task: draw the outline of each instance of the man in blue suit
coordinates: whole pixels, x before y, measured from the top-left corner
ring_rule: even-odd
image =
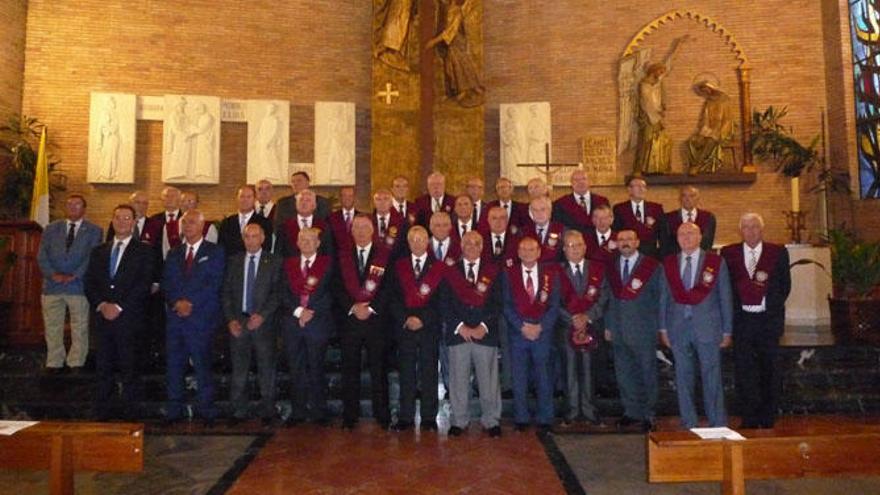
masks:
[[[534,377],[537,395],[537,409],[535,417],[539,430],[549,430],[554,417],[553,388],[548,365],[554,336],[554,327],[559,311],[559,292],[556,266],[539,264],[541,249],[537,239],[526,237],[519,242],[518,254],[520,261],[507,268],[502,285],[503,313],[509,333],[512,353],[512,374],[514,402],[514,418],[516,430],[521,432],[527,430],[530,420],[527,392],[530,375]]]
[[[711,427],[727,426],[727,419],[724,403],[721,369],[721,349],[730,346],[733,323],[733,301],[728,269],[723,258],[719,255],[700,249],[701,233],[696,223],[686,222],[677,229],[677,240],[682,252],[665,258],[663,266],[665,278],[660,297],[660,312],[659,316],[660,338],[664,345],[672,349],[675,360],[675,379],[682,426],[686,428],[696,427],[698,421],[694,399],[695,373],[694,360],[698,360],[703,390],[704,407]]]
[[[85,363],[89,347],[89,305],[85,295],[83,282],[92,249],[100,244],[102,239],[102,228],[84,219],[86,208],[86,198],[77,194],[71,194],[65,202],[67,218],[53,222],[46,227],[43,233],[37,257],[38,264],[43,276],[43,287],[41,299],[47,349],[46,370],[50,373],[62,372],[65,363],[75,372],[79,371]],[[71,347],[67,353],[64,343],[64,327],[66,310],[70,311]]]
[[[211,374],[211,347],[214,332],[222,320],[221,291],[224,276],[225,258],[223,248],[203,239],[204,216],[200,211],[193,209],[186,212],[181,219],[183,242],[168,253],[163,272],[162,286],[165,293],[167,318],[166,331],[166,347],[168,400],[165,423],[169,424],[180,420],[183,414],[184,388],[184,378],[187,362],[191,360],[198,383],[198,411],[207,426],[213,426],[216,415],[213,399],[213,378]]]

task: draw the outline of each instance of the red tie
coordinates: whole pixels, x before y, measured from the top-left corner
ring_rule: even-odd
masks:
[[[190,244],[187,255],[185,259],[185,273],[188,277],[191,273],[194,259],[194,251],[192,246]]]
[[[309,300],[309,294],[304,290],[300,297],[300,307],[306,308],[308,304]],[[306,279],[306,284],[308,280],[308,276],[310,268],[310,261],[305,259],[304,265],[302,269],[302,274],[304,279]]]
[[[536,295],[535,287],[531,276],[532,270],[526,270],[526,291],[529,297],[530,302],[534,302]]]

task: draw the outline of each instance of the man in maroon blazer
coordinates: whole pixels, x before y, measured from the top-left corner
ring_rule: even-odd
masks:
[[[528,221],[528,206],[525,204],[512,199],[514,188],[511,180],[505,177],[500,177],[496,182],[495,188],[497,199],[488,203],[489,208],[496,206],[502,207],[507,215],[509,227],[514,234],[518,234],[523,225]]]
[[[446,180],[444,175],[439,172],[432,172],[427,179],[427,193],[417,198],[415,202],[417,213],[417,224],[428,227],[432,214],[441,211],[451,214],[454,207],[454,198],[446,193]]]
[[[675,234],[682,223],[691,222],[696,223],[702,232],[701,250],[711,250],[714,242],[716,227],[716,219],[714,213],[698,208],[699,198],[699,190],[690,184],[681,188],[680,193],[681,208],[666,213],[669,236],[666,246],[671,250],[668,254],[678,253],[679,249]]]
[[[297,242],[299,230],[303,228],[315,228],[321,231],[320,239],[321,243],[319,254],[333,254],[332,234],[326,220],[317,217],[316,213],[317,203],[316,195],[311,189],[302,189],[296,196],[296,213],[281,224],[277,233],[278,237],[275,248],[276,252],[284,257],[299,256],[300,254]]]
[[[584,236],[587,247],[587,257],[607,264],[610,262],[617,250],[617,231],[612,229],[614,217],[611,206],[607,205],[598,205],[592,212],[592,220],[593,226],[586,229]]]
[[[398,176],[393,179],[391,188],[392,196],[392,206],[406,221],[408,225],[416,225],[416,220],[417,209],[414,202],[408,200],[410,191],[408,178],[402,176]]]
[[[523,227],[522,232],[523,237],[531,237],[537,240],[541,248],[541,255],[539,261],[543,263],[558,261],[562,259],[562,246],[564,226],[559,222],[551,221],[551,211],[552,205],[549,197],[537,197],[530,202],[529,209],[530,221]]]
[[[455,238],[451,236],[452,226],[450,215],[445,212],[439,212],[432,215],[430,222],[430,230],[431,236],[429,246],[429,254],[433,259],[443,261],[452,264],[457,260],[460,255],[460,245]]]
[[[628,184],[629,199],[614,206],[614,230],[632,229],[637,232],[640,242],[640,252],[658,258],[665,252],[665,246],[668,241],[668,231],[666,219],[662,205],[646,200],[647,184],[643,178],[636,176],[631,178]]]
[[[489,209],[486,226],[479,231],[483,237],[483,249],[481,257],[496,264],[501,268],[512,265],[517,259],[517,246],[521,236],[510,231],[506,210],[499,206],[495,206]]]
[[[609,200],[605,197],[590,191],[590,182],[585,170],[575,170],[571,175],[570,182],[573,193],[562,196],[553,203],[553,219],[561,223],[568,229],[573,229],[584,233],[588,227],[592,226],[591,213],[598,205],[609,205]]]
[[[405,240],[407,227],[405,220],[392,206],[392,195],[390,191],[386,189],[380,189],[374,193],[373,198],[374,209],[372,219],[374,230],[374,242],[383,243],[391,252],[391,260],[395,260],[405,252],[407,248]]]
[[[345,186],[340,188],[339,195],[341,208],[332,212],[328,217],[327,222],[329,225],[336,248],[339,250],[348,249],[351,245],[351,224],[356,214],[362,213],[355,209],[356,194],[354,186]]]

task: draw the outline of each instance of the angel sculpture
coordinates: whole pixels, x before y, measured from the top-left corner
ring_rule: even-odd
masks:
[[[376,9],[375,14],[382,21],[376,30],[375,40],[377,39],[373,51],[374,57],[394,69],[405,71],[410,71],[407,59],[407,41],[414,10],[413,0],[386,0]]]
[[[462,107],[474,107],[483,104],[485,89],[481,81],[477,66],[469,50],[465,25],[465,20],[472,12],[476,3],[472,0],[440,0],[441,12],[445,9],[445,13],[442,31],[427,43],[425,49],[437,48],[443,62],[446,92],[449,97],[454,98]]]
[[[723,168],[729,169],[733,167],[733,155],[726,149],[733,143],[736,131],[735,112],[729,97],[721,88],[718,79],[710,74],[699,74],[694,85],[694,91],[704,99],[698,131],[687,140],[687,162],[689,174],[714,173]]]
[[[671,63],[679,49],[689,37],[685,36],[674,40],[672,47],[663,62],[649,64],[651,49],[641,50],[621,59],[619,74],[620,104],[619,141],[619,149],[621,153],[635,146],[636,152],[633,168],[633,175],[669,173],[671,169],[671,142],[664,124],[665,113],[664,94],[662,82],[671,69]]]

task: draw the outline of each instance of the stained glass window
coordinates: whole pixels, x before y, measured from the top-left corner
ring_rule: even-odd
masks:
[[[860,197],[865,198],[880,198],[880,143],[877,138],[880,133],[880,0],[849,0],[852,37],[854,72],[854,83],[860,189]]]

